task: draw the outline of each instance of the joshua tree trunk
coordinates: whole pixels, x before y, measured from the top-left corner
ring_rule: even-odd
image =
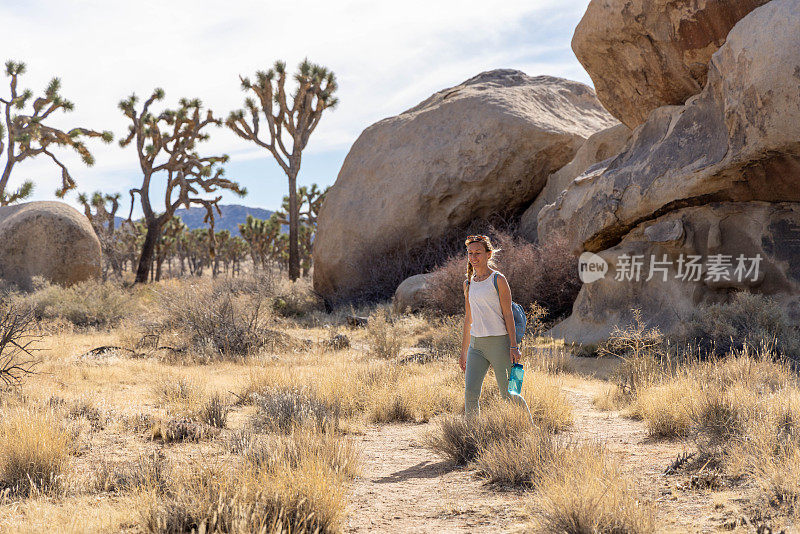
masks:
[[[289,177],[289,249],[289,275],[291,280],[295,281],[300,277],[299,260],[299,223],[297,215],[299,210],[297,202],[296,179],[297,170],[295,173]]]
[[[148,224],[144,243],[142,248],[142,252],[140,257],[135,280],[135,283],[147,283],[149,271],[153,262],[154,253],[156,244],[161,234],[161,228],[157,221]]]

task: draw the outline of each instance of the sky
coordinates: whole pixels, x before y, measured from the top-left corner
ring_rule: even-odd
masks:
[[[27,69],[19,84],[40,96],[52,76],[61,78],[63,96],[75,103],[74,111],[51,116],[50,126],[68,128],[79,126],[114,132],[115,140],[109,146],[94,138],[87,143],[97,162],[89,168],[67,149],[55,149],[79,186],[63,200],[77,207],[77,192],[122,193],[125,215],[130,205],[128,190],[141,184],[141,173],[134,147],[121,148],[116,141],[126,135],[128,123],[116,104],[132,93],[145,100],[157,86],[167,93],[159,108],[176,106],[181,97],[199,98],[221,118],[242,107],[246,94],[241,90],[239,76],[252,76],[281,58],[292,72],[304,57],[337,73],[339,106],[325,111],[304,152],[298,184],[332,185],[351,145],[365,128],[381,119],[401,113],[441,89],[454,86],[481,72],[497,68],[514,68],[531,75],[549,74],[592,84],[572,52],[569,41],[590,0],[507,0],[501,3],[469,0],[407,0],[397,3],[366,0],[277,2],[244,0],[222,2],[173,0],[124,2],[117,0],[0,0],[2,60],[25,61]],[[222,201],[276,210],[288,191],[287,179],[269,152],[238,137],[224,127],[210,130],[211,139],[202,145],[202,154],[229,154],[225,175],[248,189],[245,199],[225,192]],[[29,178],[36,184],[33,200],[53,200],[60,181],[60,169],[47,159],[37,158],[14,166],[10,188]],[[9,96],[7,78],[0,77],[0,98]]]

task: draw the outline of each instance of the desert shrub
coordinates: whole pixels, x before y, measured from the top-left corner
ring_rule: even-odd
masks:
[[[492,483],[504,486],[515,486],[530,487],[535,485],[538,476],[549,468],[564,451],[565,446],[561,443],[549,432],[534,428],[533,432],[529,432],[509,440],[500,440],[490,443],[477,454],[475,465],[478,474]]]
[[[265,347],[275,350],[285,349],[292,344],[287,335],[265,328],[268,313],[266,297],[258,293],[248,294],[238,294],[225,291],[226,286],[222,284],[205,285],[201,284],[191,284],[186,287],[171,291],[167,290],[160,294],[160,301],[163,312],[161,328],[185,332],[196,351],[208,354],[208,359],[235,359],[251,355]]]
[[[512,441],[530,432],[531,426],[527,412],[522,408],[514,404],[504,402],[496,404],[484,410],[476,417],[466,418],[461,415],[449,415],[441,419],[435,429],[426,435],[424,445],[437,454],[458,464],[466,464],[476,459],[481,451],[488,448],[495,443]]]
[[[38,319],[53,319],[62,318],[80,327],[110,327],[115,325],[122,319],[135,313],[137,308],[136,300],[129,291],[114,283],[89,280],[67,287],[51,284],[42,280],[38,280],[32,293],[16,295],[14,301],[19,306],[32,309]]]
[[[463,312],[459,315],[440,316],[435,315],[427,319],[431,330],[429,334],[420,340],[419,345],[430,348],[431,352],[431,359],[457,358],[460,354],[461,350],[463,337],[464,317]]]
[[[388,359],[396,358],[399,354],[402,347],[402,336],[397,327],[392,323],[390,313],[384,308],[379,308],[370,315],[367,327],[367,337],[370,353],[379,358]]]
[[[153,488],[145,493],[140,505],[141,525],[146,532],[161,533],[179,533],[195,531],[214,532],[269,532],[320,533],[340,531],[345,507],[346,485],[357,472],[358,459],[354,448],[349,442],[329,433],[303,431],[280,437],[259,449],[263,454],[245,458],[237,465],[191,463],[171,466],[168,484],[163,488]]]
[[[800,358],[800,334],[781,306],[772,297],[745,292],[736,292],[730,302],[700,306],[685,327],[683,334],[687,339],[698,344],[706,353],[725,354],[733,350],[741,350],[746,347],[752,350],[766,349],[796,360]]]
[[[74,447],[74,436],[53,411],[18,409],[4,410],[0,418],[0,488],[20,496],[28,496],[34,493],[46,493],[57,492],[64,488],[65,478],[68,472],[69,460]]]
[[[337,427],[339,416],[338,406],[332,406],[322,402],[304,388],[288,387],[282,388],[264,389],[261,393],[252,393],[251,396],[257,409],[251,418],[251,426],[261,431],[270,431],[279,430],[285,432],[289,432],[298,427],[310,425],[317,428],[323,428],[327,426]]]
[[[141,488],[164,488],[167,483],[166,461],[163,453],[155,452],[148,455],[141,455],[136,461],[129,461],[113,462],[104,460],[97,466],[92,475],[91,490],[97,492],[117,493],[135,490]]]
[[[534,244],[504,232],[497,232],[492,238],[492,243],[501,248],[496,257],[499,269],[508,279],[514,301],[527,308],[534,302],[547,310],[546,320],[554,320],[569,313],[581,286],[578,276],[577,259],[569,250],[566,238],[557,234],[544,243]],[[425,298],[426,306],[443,313],[450,314],[463,313],[465,305],[463,287],[467,265],[466,257],[463,248],[431,273]]]
[[[177,418],[171,418],[159,421],[155,424],[151,430],[151,438],[154,440],[159,440],[166,443],[188,441],[200,441],[213,436],[217,434],[218,430],[204,423],[188,417],[181,417]]]
[[[571,448],[567,454],[559,455],[555,461],[545,467],[537,477],[537,491],[534,495],[537,512],[533,526],[536,532],[559,534],[638,533],[649,533],[656,530],[655,507],[637,497],[632,483],[601,445],[588,444]]]
[[[213,427],[221,429],[226,427],[228,413],[231,409],[218,393],[215,393],[203,404],[199,411],[199,419],[206,424]]]
[[[648,328],[642,317],[640,310],[632,310],[633,322],[622,328],[615,326],[606,342],[599,347],[598,351],[601,356],[613,356],[621,359],[622,363],[615,371],[613,377],[622,394],[632,398],[641,389],[660,380],[671,368],[672,364],[667,350],[666,339],[657,327]]]

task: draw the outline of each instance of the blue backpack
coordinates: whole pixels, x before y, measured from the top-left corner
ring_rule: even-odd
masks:
[[[514,321],[517,347],[520,344],[525,332],[527,319],[522,306],[517,303],[512,301],[511,305]],[[497,283],[497,272],[493,276],[493,282],[499,297],[499,289]]]

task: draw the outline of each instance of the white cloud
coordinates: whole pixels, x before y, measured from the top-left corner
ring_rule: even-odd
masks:
[[[589,0],[509,0],[500,3],[481,0],[409,0],[402,2],[377,2],[373,0],[273,2],[238,0],[223,3],[200,0],[118,2],[107,0],[33,1],[18,5],[0,4],[4,28],[0,43],[6,58],[24,60],[29,66],[22,83],[39,93],[52,75],[61,76],[64,95],[75,102],[76,111],[55,119],[54,124],[112,130],[119,139],[128,128],[116,104],[132,92],[144,98],[158,85],[166,90],[165,104],[172,106],[183,96],[198,96],[220,116],[243,105],[238,77],[269,67],[277,59],[285,59],[291,69],[305,56],[334,70],[339,78],[340,107],[324,117],[307,150],[311,153],[345,151],[367,125],[407,109],[437,90],[454,85],[482,71],[501,67],[518,68],[532,74],[551,74],[589,81],[568,48],[572,32]],[[139,169],[133,150],[120,149],[115,142],[112,146],[91,143],[98,165],[88,170],[74,157],[65,157],[82,190],[128,191]],[[43,160],[28,163],[15,170],[15,182],[32,176],[37,182],[37,198],[50,198],[58,183],[59,170]],[[266,157],[263,152],[221,128],[207,145],[209,151],[229,153],[239,161]],[[242,177],[241,181],[251,189],[261,177]],[[0,96],[8,92],[3,83]]]

